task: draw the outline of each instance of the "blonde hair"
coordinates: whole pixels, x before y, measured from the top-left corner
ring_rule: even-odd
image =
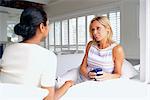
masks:
[[[91,27],[91,24],[95,21],[97,21],[101,24],[107,29],[109,29],[107,37],[107,42],[111,44],[113,42],[112,37],[113,33],[111,25],[109,19],[105,16],[99,16],[94,18],[91,20],[91,22],[89,28],[90,35],[92,39],[96,42],[96,40],[94,39]]]

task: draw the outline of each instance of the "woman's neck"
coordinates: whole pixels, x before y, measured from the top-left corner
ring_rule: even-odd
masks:
[[[100,49],[104,49],[110,46],[111,45],[107,40],[104,40],[97,42],[99,50]]]
[[[25,43],[35,44],[39,44],[41,42],[41,38],[37,36],[35,36],[30,39],[23,41]]]

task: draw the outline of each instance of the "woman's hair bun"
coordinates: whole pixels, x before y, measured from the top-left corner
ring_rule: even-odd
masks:
[[[27,25],[19,23],[14,27],[14,30],[15,34],[22,36],[24,38],[29,38],[33,36],[35,32],[33,32],[34,28],[35,27]]]
[[[33,8],[27,8],[26,10],[25,8],[20,17],[20,23],[17,24],[14,28],[14,30],[15,34],[19,35],[23,37],[23,41],[27,40],[33,37],[34,36],[35,36],[37,29],[42,22],[46,27],[47,23],[46,25],[47,19],[47,15],[43,9]]]
[[[24,34],[25,31],[24,26],[19,23],[14,27],[14,30],[15,34],[23,36],[21,35]]]

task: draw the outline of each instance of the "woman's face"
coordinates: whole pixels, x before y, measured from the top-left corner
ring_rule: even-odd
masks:
[[[39,29],[41,30],[39,31],[37,32],[43,35],[40,35],[43,41],[48,35],[49,31],[49,21],[47,21],[45,26],[43,23],[41,23]]]
[[[49,32],[49,21],[46,22],[45,31],[45,37],[47,37]]]
[[[108,33],[106,29],[101,23],[97,21],[93,21],[93,23],[91,25],[91,30],[93,38],[94,39],[97,41],[100,41],[106,38],[107,38],[107,33]]]

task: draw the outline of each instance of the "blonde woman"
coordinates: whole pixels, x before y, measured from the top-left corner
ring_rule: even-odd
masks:
[[[103,16],[99,16],[101,17],[96,17],[91,21],[89,29],[90,29],[90,35],[92,39],[87,45],[86,50],[86,52],[81,65],[80,68],[80,77],[83,82],[85,80],[88,79],[104,80],[118,78],[121,76],[121,71],[122,65],[124,58],[124,52],[122,46],[116,43],[112,40],[113,31],[109,21],[107,17]],[[92,70],[96,67],[97,68],[101,68],[102,72],[103,71],[102,75],[97,75],[96,72],[90,71]]]
[[[96,17],[91,21],[89,29],[90,29],[90,35],[92,39],[87,45],[85,54],[81,65],[79,69],[74,69],[70,70],[57,79],[59,81],[57,82],[58,86],[60,86],[67,80],[73,80],[76,84],[79,83],[83,82],[87,80],[96,80],[101,81],[109,79],[119,78],[120,77],[122,73],[121,72],[122,66],[124,59],[124,52],[122,46],[121,46],[112,40],[112,38],[113,32],[109,21],[107,17],[103,16],[99,16],[101,17]]]

